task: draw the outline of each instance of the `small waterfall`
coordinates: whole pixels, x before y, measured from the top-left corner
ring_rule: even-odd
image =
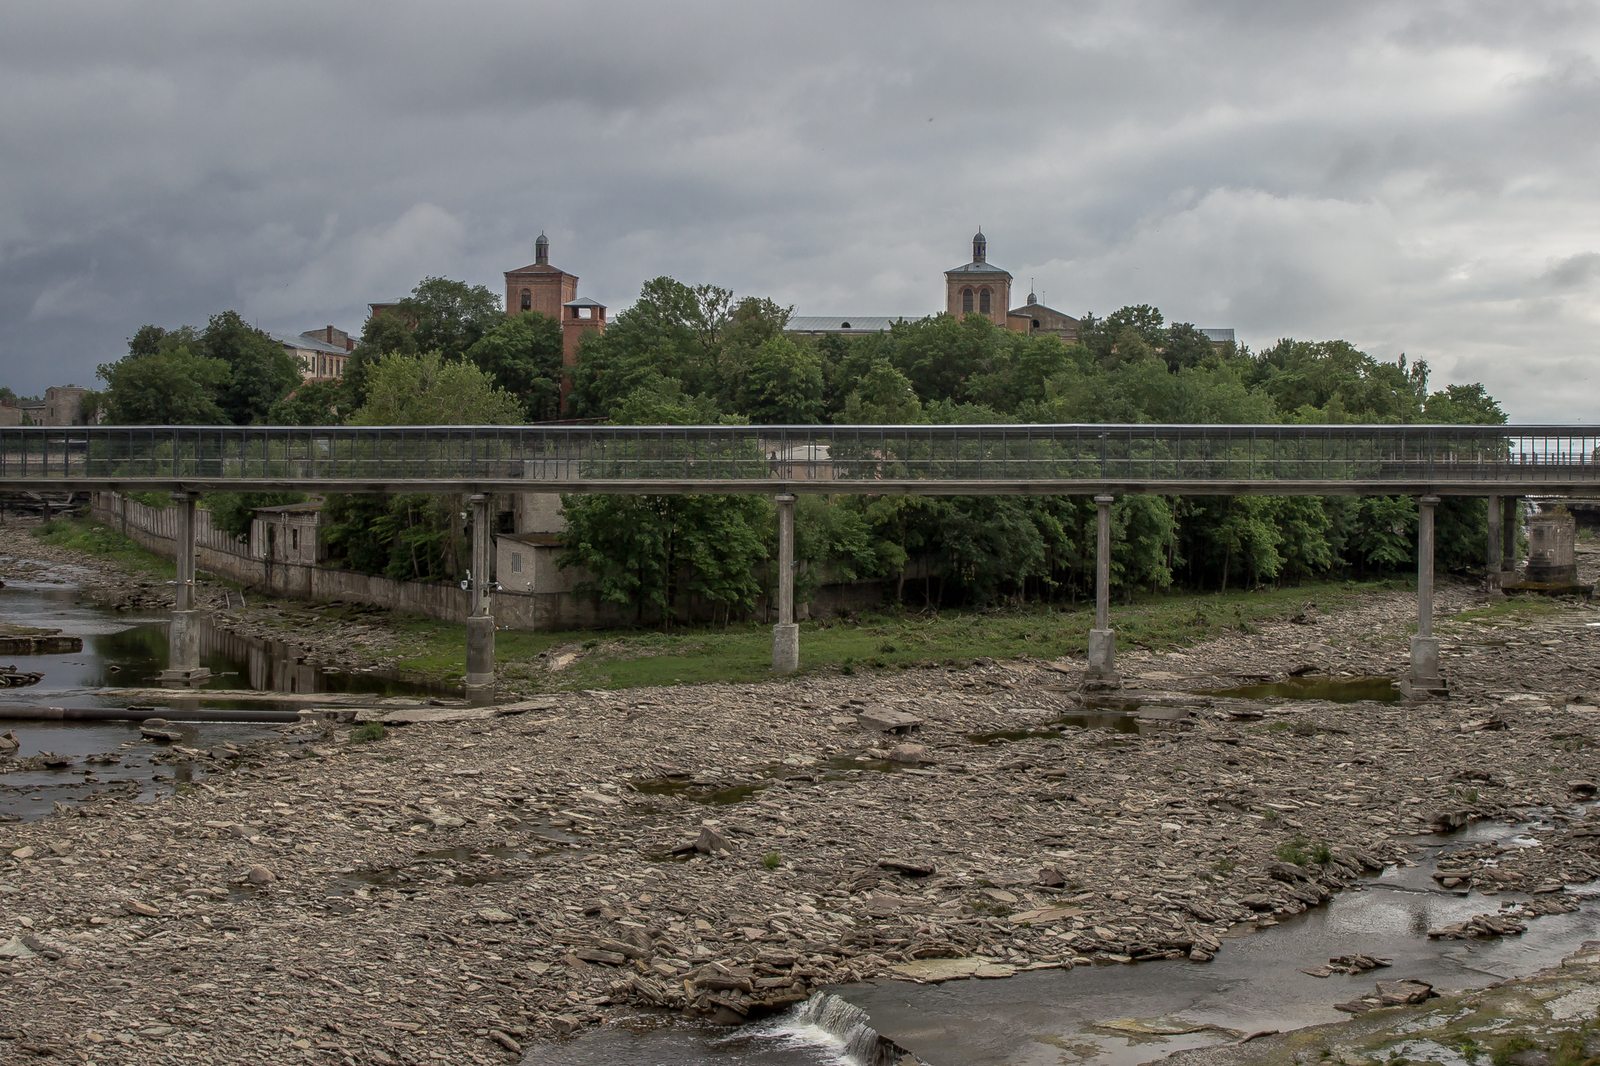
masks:
[[[921,1059],[875,1031],[870,1025],[867,1013],[844,999],[829,993],[817,992],[808,1000],[795,1008],[792,1017],[793,1023],[813,1026],[839,1039],[844,1045],[843,1052],[850,1060],[863,1066],[927,1066]]]

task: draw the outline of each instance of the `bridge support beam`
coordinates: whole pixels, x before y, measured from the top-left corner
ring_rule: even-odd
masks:
[[[773,628],[772,655],[772,671],[782,674],[792,673],[799,668],[799,629],[795,621],[794,600],[794,506],[796,498],[793,494],[781,494],[774,497],[777,506],[778,528],[778,558],[777,562],[778,592],[778,622]]]
[[[1502,515],[1501,498],[1497,495],[1492,495],[1487,498],[1487,522],[1486,591],[1492,594],[1501,589],[1501,521]]]
[[[1520,498],[1513,496],[1506,496],[1501,499],[1502,510],[1501,527],[1501,558],[1500,565],[1502,585],[1514,583],[1517,564],[1518,528],[1520,505]]]
[[[210,670],[200,665],[200,630],[203,623],[195,606],[196,537],[196,510],[198,493],[173,493],[172,498],[177,505],[178,519],[176,563],[175,602],[169,626],[169,665],[156,679],[164,686],[196,685],[210,677]]]
[[[494,686],[495,626],[492,612],[490,572],[492,539],[490,496],[475,493],[468,498],[472,508],[471,612],[466,622],[466,668],[464,683],[468,689],[486,689]]]
[[[1086,690],[1112,690],[1121,688],[1122,680],[1116,669],[1114,631],[1110,625],[1109,611],[1110,599],[1110,509],[1115,497],[1107,495],[1093,497],[1097,507],[1096,597],[1095,625],[1089,634],[1088,661],[1083,686]]]
[[[1419,498],[1418,563],[1417,601],[1418,607],[1418,633],[1410,641],[1410,665],[1398,685],[1408,699],[1448,699],[1448,690],[1439,670],[1440,643],[1432,631],[1434,561],[1434,519],[1439,497],[1428,495]]]

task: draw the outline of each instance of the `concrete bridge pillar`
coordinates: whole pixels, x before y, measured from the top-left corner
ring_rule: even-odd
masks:
[[[1501,589],[1501,523],[1502,515],[1501,498],[1497,495],[1492,495],[1487,498],[1487,544],[1486,567],[1486,591],[1493,593]]]
[[[1435,509],[1440,500],[1437,496],[1427,495],[1419,498],[1418,567],[1417,603],[1418,607],[1418,633],[1410,641],[1410,666],[1398,685],[1408,699],[1448,698],[1448,689],[1439,671],[1439,642],[1432,633],[1434,557],[1434,525]]]
[[[1109,614],[1110,596],[1110,509],[1115,498],[1106,494],[1094,497],[1097,508],[1096,599],[1095,624],[1089,635],[1088,666],[1084,680],[1084,688],[1091,690],[1117,689],[1121,687],[1121,678],[1115,667],[1114,631],[1110,626]]]
[[[492,498],[484,494],[473,494],[469,498],[472,508],[472,546],[470,584],[470,614],[466,621],[466,668],[464,683],[470,689],[492,688],[494,681],[495,640],[495,625],[492,613],[492,584],[490,580],[492,541]]]
[[[175,603],[169,626],[169,664],[157,679],[162,685],[195,685],[210,677],[210,671],[200,665],[200,612],[195,609],[196,521],[197,493],[173,493],[172,498],[177,505],[178,519],[176,561]]]
[[[799,634],[794,612],[794,506],[796,497],[790,493],[775,496],[778,520],[778,621],[773,630],[772,657],[772,671],[783,674],[793,673],[799,666]]]
[[[1501,499],[1502,510],[1501,527],[1501,558],[1500,565],[1502,585],[1515,582],[1515,575],[1517,563],[1517,537],[1520,506],[1520,497],[1508,496]]]

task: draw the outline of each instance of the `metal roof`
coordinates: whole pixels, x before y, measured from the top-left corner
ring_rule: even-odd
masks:
[[[333,345],[301,335],[290,335],[268,331],[268,336],[289,348],[326,354],[333,354],[347,356],[351,353],[343,347]]]
[[[1013,277],[1009,272],[986,262],[979,262],[975,261],[965,265],[954,268],[945,272],[946,274],[997,275],[1002,275],[1007,278]]]
[[[900,317],[878,316],[792,316],[787,323],[785,331],[807,333],[866,333],[887,331],[894,322],[904,320]]]
[[[574,307],[579,308],[588,307],[603,308],[606,306],[596,301],[585,296],[563,304],[564,307]]]
[[[1235,338],[1235,330],[1231,328],[1202,328],[1198,330],[1214,343],[1234,342]]]

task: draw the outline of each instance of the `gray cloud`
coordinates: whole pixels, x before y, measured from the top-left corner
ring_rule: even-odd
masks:
[[[1343,337],[1384,358],[1427,358],[1438,381],[1481,380],[1522,420],[1593,417],[1600,376],[1594,376],[1595,274],[1600,14],[1580,3],[1218,3],[798,4],[308,3],[221,5],[175,0],[126,5],[70,1],[9,11],[0,44],[0,381],[27,393],[66,379],[84,384],[142,322],[178,325],[232,306],[267,328],[359,327],[366,302],[397,297],[427,273],[497,285],[500,271],[526,263],[541,228],[585,292],[619,309],[656,273],[772,296],[810,313],[922,315],[941,306],[941,271],[963,260],[973,226],[985,226],[993,259],[1073,313],[1155,302],[1173,319],[1234,326],[1252,346],[1284,337]]]

